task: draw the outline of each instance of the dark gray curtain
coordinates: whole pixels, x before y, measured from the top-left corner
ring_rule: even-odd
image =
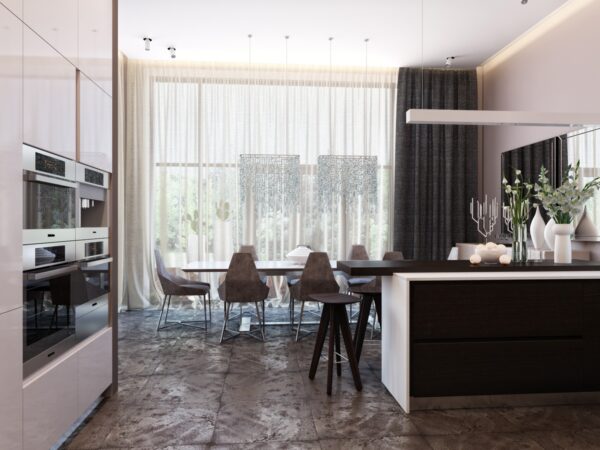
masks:
[[[429,125],[406,125],[406,111],[411,108],[442,109],[477,109],[477,80],[475,70],[460,70],[400,68],[398,85],[395,168],[394,248],[410,259],[429,260],[446,259],[452,246],[457,242],[472,242],[477,240],[475,225],[470,219],[469,206],[471,198],[477,196],[477,126]]]
[[[567,135],[564,135],[538,142],[502,153],[501,158],[502,176],[506,178],[511,185],[514,181],[514,172],[516,168],[522,171],[523,180],[534,184],[536,183],[542,166],[548,169],[551,182],[554,186],[559,185],[564,171],[568,165]],[[549,218],[542,207],[541,212],[547,222]],[[504,222],[501,222],[502,232],[506,234],[507,232]],[[507,199],[503,192],[503,203],[507,203]],[[529,224],[533,218],[533,215],[530,216]]]

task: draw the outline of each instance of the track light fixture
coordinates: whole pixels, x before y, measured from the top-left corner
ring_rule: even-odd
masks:
[[[453,63],[453,61],[455,58],[455,56],[447,56],[445,62],[445,68],[451,68]]]
[[[151,48],[150,48],[152,40],[150,37],[145,37],[143,38],[145,49],[145,51],[150,51]]]
[[[171,46],[169,47],[168,48],[168,52],[169,50],[172,59],[175,59],[176,57],[176,48],[172,46]]]

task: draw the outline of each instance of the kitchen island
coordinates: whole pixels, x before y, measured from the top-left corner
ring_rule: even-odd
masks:
[[[382,382],[407,413],[414,409],[541,404],[589,401],[600,402],[600,262],[576,262],[572,264],[541,262],[504,266],[489,264],[471,266],[468,261],[350,261],[338,263],[338,268],[353,276],[382,275]]]

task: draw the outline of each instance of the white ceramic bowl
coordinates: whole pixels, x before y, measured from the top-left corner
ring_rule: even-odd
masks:
[[[476,253],[481,257],[482,263],[499,263],[499,257],[506,254],[506,248],[497,248],[493,249],[483,248],[480,247],[476,249]]]

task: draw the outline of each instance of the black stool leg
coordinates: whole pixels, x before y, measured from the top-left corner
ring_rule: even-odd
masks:
[[[381,328],[382,322],[382,318],[381,309],[382,311],[381,295],[376,295],[378,296],[374,296],[374,300],[376,309],[377,318]]]
[[[332,391],[333,364],[334,363],[335,329],[336,319],[335,317],[337,308],[335,306],[330,308],[330,320],[329,335],[328,358],[327,384],[327,395],[331,395]]]
[[[369,318],[372,301],[372,296],[368,295],[363,295],[360,306],[360,310],[354,338],[354,349],[356,357],[357,363],[360,361],[360,358]]]
[[[335,331],[335,359],[337,375],[341,377],[342,371],[341,359],[340,336],[340,320],[336,314],[334,317],[334,322],[333,327],[331,331]]]
[[[362,384],[360,374],[352,340],[352,337],[348,320],[344,306],[338,306],[340,311],[339,320],[340,318],[341,331],[345,346],[356,389],[360,392],[362,389]]]
[[[314,379],[325,340],[330,317],[329,314],[329,305],[324,305],[323,311],[321,315],[319,326],[317,333],[315,345],[310,369],[309,374],[309,379]]]

